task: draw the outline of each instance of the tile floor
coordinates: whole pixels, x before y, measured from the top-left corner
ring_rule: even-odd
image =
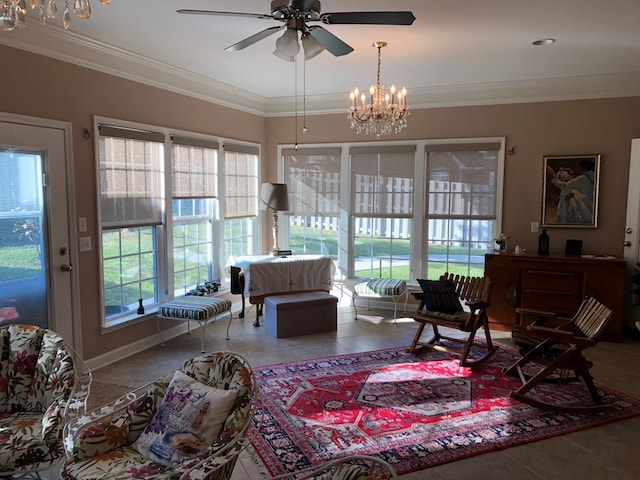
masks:
[[[580,478],[584,480],[614,478],[618,480],[637,480],[640,476],[640,417],[629,420],[486,454],[404,475],[401,479],[507,479],[512,480]],[[358,309],[360,316],[356,322],[348,299],[343,298],[338,308],[338,332],[278,339],[267,336],[264,326],[257,328],[252,326],[255,316],[255,309],[248,310],[245,319],[239,319],[235,313],[230,330],[230,340],[225,340],[226,321],[211,324],[206,329],[206,348],[210,351],[228,350],[240,353],[254,366],[291,362],[297,360],[409,345],[416,327],[412,319],[400,318],[395,322],[389,318],[390,311]],[[157,346],[93,372],[94,380],[136,387],[166,374],[200,352],[200,331],[192,329],[192,333],[182,335],[168,341],[165,346]],[[617,343],[602,342],[586,354],[595,363],[592,372],[597,381],[636,397],[640,397],[640,339],[627,338]],[[262,478],[249,454],[243,454],[236,466],[232,480],[249,480]],[[493,336],[499,342],[508,342],[508,332],[494,332]]]

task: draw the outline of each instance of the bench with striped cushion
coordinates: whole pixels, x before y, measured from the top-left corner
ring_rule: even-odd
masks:
[[[358,281],[354,286],[354,291],[352,299],[352,303],[355,311],[355,318],[357,321],[357,309],[355,303],[356,298],[359,296],[370,298],[391,298],[394,303],[394,320],[396,319],[397,311],[397,303],[399,298],[403,295],[407,295],[406,281],[401,279],[373,278],[375,279],[366,279]]]
[[[227,326],[227,334],[226,339],[229,340],[229,329],[232,318],[231,308],[232,302],[228,299],[203,296],[184,296],[168,302],[160,306],[158,310],[158,318],[164,318],[174,320],[183,320],[188,322],[188,329],[190,333],[189,322],[192,320],[197,321],[201,327],[201,350],[204,354],[204,340],[205,326],[209,321],[216,320],[224,314],[229,314],[229,322]],[[158,323],[158,329],[162,338],[162,336]]]

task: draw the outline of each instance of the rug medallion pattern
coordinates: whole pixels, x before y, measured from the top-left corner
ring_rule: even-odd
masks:
[[[405,353],[403,348],[383,350],[255,368],[264,402],[254,421],[262,420],[260,432],[252,441],[254,451],[268,473],[274,475],[291,472],[347,455],[362,454],[377,455],[391,464],[401,474],[479,454],[571,432],[640,415],[640,401],[615,391],[599,386],[606,401],[615,404],[615,411],[597,414],[581,415],[542,411],[511,399],[508,393],[521,384],[518,379],[501,375],[502,369],[514,362],[518,354],[502,346],[489,362],[475,369],[460,368],[457,359],[448,354],[434,351],[418,355]],[[549,384],[539,392],[546,401],[578,403],[587,395],[580,384],[561,385]]]

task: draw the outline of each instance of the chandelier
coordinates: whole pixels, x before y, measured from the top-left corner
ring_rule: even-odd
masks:
[[[26,24],[27,6],[27,0],[0,0],[0,30],[5,31],[10,31],[25,28]],[[73,12],[77,18],[85,19],[91,17],[91,8],[89,0],[65,0],[62,18],[62,23],[65,30],[69,28],[71,20],[71,9],[69,2],[73,2]],[[29,8],[38,11],[40,22],[44,25],[48,19],[55,19],[58,14],[58,8],[55,0],[28,0]],[[104,5],[111,4],[111,0],[99,0]]]
[[[395,84],[390,87],[389,92],[385,93],[385,88],[380,82],[381,48],[386,46],[387,42],[378,41],[371,44],[378,49],[377,78],[376,85],[371,86],[369,92],[369,98],[356,87],[350,94],[351,103],[348,116],[351,128],[355,129],[357,134],[374,135],[378,137],[392,133],[398,133],[407,126],[407,117],[409,113],[406,103],[407,89],[403,86],[400,91],[396,91]]]

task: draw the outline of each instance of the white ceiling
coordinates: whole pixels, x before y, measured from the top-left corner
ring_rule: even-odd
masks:
[[[354,0],[348,1],[322,0],[322,12],[411,10],[416,18],[413,26],[322,25],[355,49],[352,53],[338,58],[325,51],[304,65],[299,54],[297,95],[306,97],[307,113],[345,111],[349,92],[356,85],[365,90],[376,80],[377,49],[370,45],[376,40],[390,43],[382,52],[381,82],[389,87],[391,83],[408,87],[410,108],[421,107],[640,95],[640,0]],[[85,21],[73,17],[70,31],[62,31],[59,19],[42,28],[32,10],[28,14],[31,20],[23,31],[0,32],[0,42],[165,88],[264,115],[290,114],[294,109],[296,65],[273,56],[277,33],[243,50],[232,53],[223,49],[280,21],[242,17],[177,15],[178,7],[269,14],[271,0],[113,0],[109,7],[92,0],[93,17]],[[558,42],[546,47],[532,46],[532,41],[551,36]],[[57,0],[60,13],[64,1]]]

